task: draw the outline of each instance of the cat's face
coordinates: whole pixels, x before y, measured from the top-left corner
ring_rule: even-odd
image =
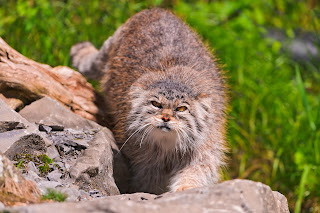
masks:
[[[160,81],[155,83],[146,89],[138,88],[135,93],[132,93],[132,108],[130,112],[129,119],[130,126],[129,127],[130,132],[129,136],[134,133],[137,140],[141,146],[145,143],[152,143],[157,144],[164,149],[177,149],[184,150],[198,142],[203,138],[207,131],[207,123],[206,119],[210,117],[209,113],[210,103],[206,100],[198,97],[192,93],[192,90],[185,85],[177,83],[173,81]]]

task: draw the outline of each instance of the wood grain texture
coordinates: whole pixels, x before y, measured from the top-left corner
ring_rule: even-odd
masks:
[[[36,62],[22,55],[12,48],[0,37],[0,95],[8,104],[14,100],[21,100],[25,106],[26,105],[45,96],[50,97],[58,101],[77,114],[85,118],[92,120],[97,120],[98,108],[95,103],[96,97],[94,89],[81,74],[67,67],[63,66],[54,67]],[[10,106],[15,110],[19,110],[18,107],[24,107],[20,105],[15,104]]]

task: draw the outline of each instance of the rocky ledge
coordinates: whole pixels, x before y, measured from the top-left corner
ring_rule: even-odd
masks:
[[[277,192],[272,192],[270,188],[263,184],[247,180],[232,180],[210,187],[205,187],[188,190],[183,192],[171,193],[167,193],[159,196],[142,193],[129,194],[112,196],[93,200],[74,203],[61,203],[33,205],[26,207],[14,207],[7,210],[14,212],[28,212],[41,213],[45,208],[47,213],[64,212],[75,212],[79,213],[84,212],[115,212],[119,213],[134,212],[153,212],[157,213],[180,212],[233,212],[246,213],[253,212],[258,213],[263,212],[267,213],[288,212],[287,202],[285,197]]]

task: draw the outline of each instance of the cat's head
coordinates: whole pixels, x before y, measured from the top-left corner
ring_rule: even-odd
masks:
[[[209,130],[208,126],[212,119],[211,106],[212,98],[205,94],[195,90],[180,79],[166,76],[158,79],[149,79],[149,81],[132,85],[130,94],[131,96],[131,110],[128,119],[128,137],[132,137],[142,146],[146,143],[156,144],[164,149],[185,151],[196,146],[204,139]]]

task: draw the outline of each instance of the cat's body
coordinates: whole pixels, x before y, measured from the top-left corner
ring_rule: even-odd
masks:
[[[74,65],[82,72],[93,70],[103,73],[104,91],[112,121],[112,130],[122,153],[129,159],[132,176],[131,185],[131,191],[141,191],[159,194],[166,191],[177,191],[195,187],[211,185],[218,182],[220,169],[223,164],[225,145],[225,120],[224,116],[225,106],[225,91],[223,78],[212,57],[195,34],[179,19],[170,12],[160,9],[153,9],[140,12],[131,18],[122,26],[115,33],[98,52],[90,45],[86,44],[88,52],[86,60],[76,55],[86,48],[75,47],[72,51]]]

